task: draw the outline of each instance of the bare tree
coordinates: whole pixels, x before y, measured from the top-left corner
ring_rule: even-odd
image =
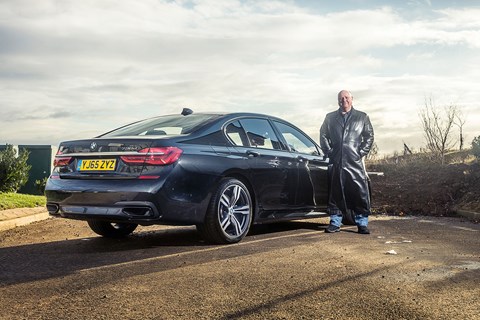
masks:
[[[458,111],[455,116],[454,124],[459,127],[459,150],[463,150],[464,140],[463,131],[463,127],[466,121],[464,116],[462,112],[460,111]]]
[[[452,137],[452,127],[459,112],[456,106],[450,105],[439,110],[434,104],[433,99],[431,98],[425,100],[424,108],[420,110],[420,115],[427,144],[427,149],[431,151],[433,156],[443,165],[445,161],[445,153],[454,147],[456,141]]]

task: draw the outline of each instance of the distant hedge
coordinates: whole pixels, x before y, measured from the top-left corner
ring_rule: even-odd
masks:
[[[29,152],[23,149],[19,152],[18,157],[13,145],[7,144],[5,149],[0,152],[0,192],[17,192],[21,187],[27,183],[31,166],[27,164],[27,161],[29,156]]]

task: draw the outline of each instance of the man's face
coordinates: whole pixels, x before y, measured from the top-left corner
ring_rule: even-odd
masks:
[[[353,99],[351,95],[348,91],[341,91],[338,95],[338,103],[340,108],[345,112],[349,112],[351,108],[353,103]]]

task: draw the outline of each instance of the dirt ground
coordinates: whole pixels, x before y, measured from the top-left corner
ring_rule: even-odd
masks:
[[[50,219],[0,233],[0,319],[293,319],[396,319],[420,320],[480,319],[478,299],[480,279],[479,225],[458,218],[373,216],[371,220],[372,235],[359,235],[354,227],[344,227],[340,233],[330,234],[322,232],[328,223],[328,218],[255,226],[243,241],[235,245],[217,246],[204,243],[193,227],[142,227],[127,239],[105,239],[94,234],[83,221]]]
[[[422,162],[411,163],[385,164],[371,165],[368,171],[377,171],[384,172],[385,176],[371,176],[372,194],[372,205],[375,212],[380,214],[409,215],[449,216],[454,215],[456,208],[480,213],[480,167],[478,163],[469,164],[461,163],[445,165],[438,165]]]

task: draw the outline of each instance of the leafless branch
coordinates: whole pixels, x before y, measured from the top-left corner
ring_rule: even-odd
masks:
[[[453,148],[456,142],[452,137],[452,127],[456,118],[458,118],[460,113],[458,109],[455,105],[450,105],[441,109],[440,109],[435,106],[432,96],[428,99],[425,99],[425,104],[423,109],[421,109],[419,114],[421,120],[428,149],[432,152],[433,156],[443,164],[445,160],[445,153],[449,150]]]

